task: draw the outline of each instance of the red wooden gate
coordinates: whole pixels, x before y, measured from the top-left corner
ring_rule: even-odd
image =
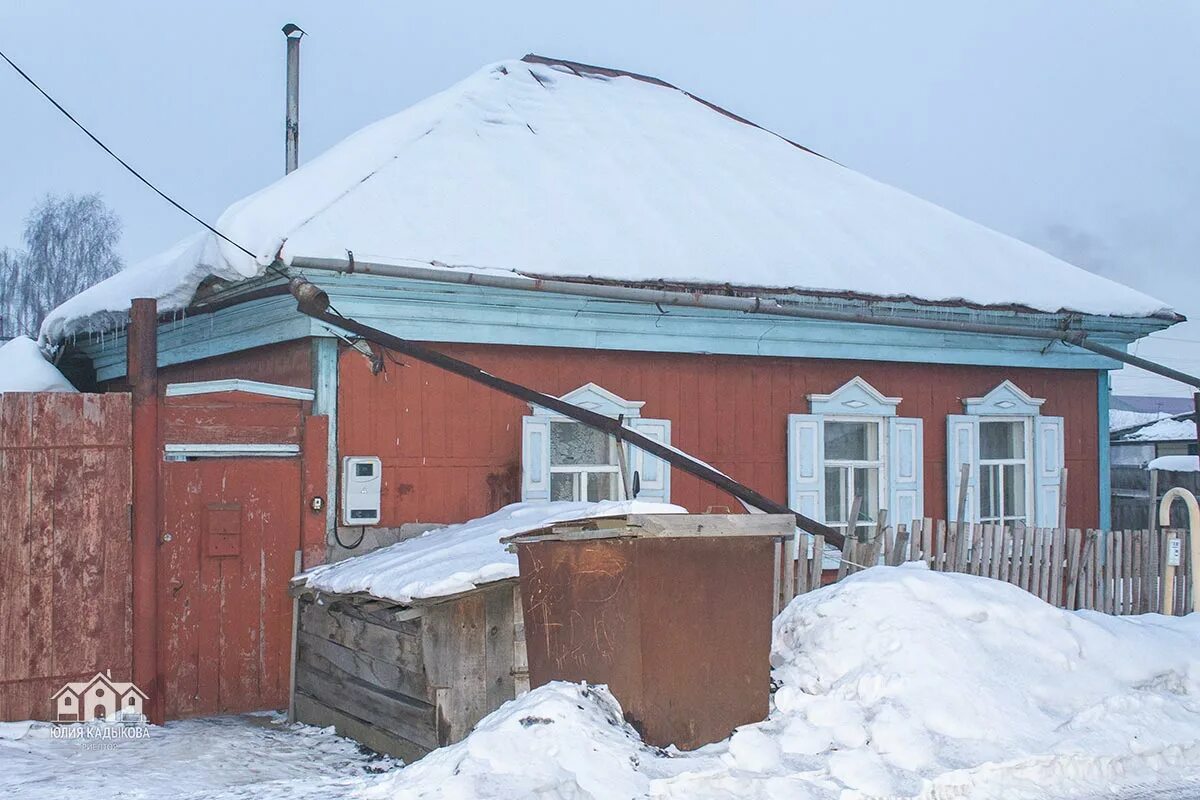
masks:
[[[160,642],[167,718],[286,707],[288,700],[290,653],[291,603],[287,590],[295,552],[300,546],[300,460],[296,457],[262,458],[201,458],[163,466],[164,508],[163,535],[171,538],[160,546]]]
[[[0,396],[0,483],[5,505],[0,517],[0,720],[52,719],[50,696],[65,683],[83,680],[108,669],[116,681],[131,679],[130,526],[131,463],[129,394],[6,393]]]
[[[302,548],[302,526],[308,525],[303,494],[324,483],[324,447],[320,447],[319,482],[305,472],[300,449],[313,436],[305,436],[305,428],[324,418],[306,418],[305,390],[241,381],[218,381],[168,386],[160,415],[166,461],[161,466],[161,518],[158,570],[160,667],[166,718],[280,708],[288,703],[292,603],[287,591],[296,552]]]

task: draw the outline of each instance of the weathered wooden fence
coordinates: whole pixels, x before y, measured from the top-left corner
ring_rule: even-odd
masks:
[[[111,670],[115,680],[130,679],[130,500],[131,496],[130,399],[129,394],[6,393],[0,396],[0,487],[7,505],[0,517],[0,720],[47,719],[51,712],[50,696],[66,682],[89,678],[99,671]]]
[[[1192,608],[1190,548],[1187,531],[1181,529],[1114,531],[1012,527],[987,524],[951,523],[926,519],[909,529],[903,525],[874,532],[865,540],[851,539],[841,554],[835,576],[823,571],[824,541],[819,536],[810,550],[801,539],[799,554],[793,541],[781,545],[780,570],[780,603],[861,570],[877,564],[897,565],[909,561],[921,561],[934,571],[968,573],[1011,583],[1060,608],[1087,609],[1113,614],[1163,613],[1169,592],[1173,614],[1182,614]],[[1180,565],[1168,567],[1170,540],[1180,539]]]

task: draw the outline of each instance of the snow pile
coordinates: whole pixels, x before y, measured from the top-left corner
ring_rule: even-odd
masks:
[[[1179,472],[1200,472],[1200,456],[1190,455],[1159,456],[1149,462],[1146,469]]]
[[[836,585],[798,598],[775,620],[772,662],[779,687],[769,720],[738,729],[729,740],[689,753],[648,749],[618,722],[619,714],[603,691],[553,683],[501,707],[464,740],[384,779],[363,795],[372,798],[670,798],[1059,797],[1192,777],[1200,766],[1200,616],[1123,618],[1058,610],[1009,584],[966,575],[933,573],[919,566],[868,569]]]
[[[349,249],[359,261],[511,270],[525,274],[752,286],[1007,305],[1108,315],[1144,316],[1167,310],[1165,303],[1077,267],[890,186],[863,176],[661,82],[566,64],[511,60],[488,66],[447,90],[359,131],[280,180],[227,208],[215,227],[255,254],[254,258],[210,234],[138,271],[154,281],[165,310],[182,307],[204,271],[224,276],[258,274],[279,255],[287,265],[296,256],[344,259]],[[140,290],[129,276],[83,295],[51,317],[43,333],[52,339],[91,326],[86,317],[127,306],[127,291]]]
[[[971,576],[935,573],[914,567],[872,569],[827,590],[799,598],[776,619],[773,663],[780,688],[773,719],[758,729],[778,742],[784,764],[824,770],[840,785],[872,794],[916,794],[928,785],[970,787],[979,782],[1032,781],[1044,788],[1092,779],[1102,785],[1134,772],[1185,761],[1200,766],[1200,618],[1120,617],[1062,611],[1009,584]]]
[[[19,336],[0,346],[0,394],[7,392],[77,392],[74,387],[53,364],[48,361],[39,347],[31,338]]]
[[[423,798],[635,798],[648,796],[650,777],[638,768],[643,760],[653,761],[657,753],[641,743],[635,731],[623,721],[620,706],[604,687],[552,683],[505,705],[480,722],[467,740],[439,750],[360,793],[362,800],[416,800]]]
[[[518,577],[517,555],[507,552],[501,538],[569,520],[632,514],[686,513],[682,506],[636,501],[523,503],[511,504],[490,515],[464,523],[428,531],[421,535],[366,554],[328,565],[318,566],[302,575],[308,588],[329,593],[363,593],[401,603],[456,594],[490,582]]]
[[[1160,420],[1122,436],[1122,441],[1143,441],[1147,442],[1164,441],[1195,440],[1197,433],[1195,419],[1174,417]]]

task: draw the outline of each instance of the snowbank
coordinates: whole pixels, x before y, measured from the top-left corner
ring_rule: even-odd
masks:
[[[516,555],[506,551],[501,538],[568,520],[630,514],[687,513],[681,506],[639,501],[606,501],[597,503],[575,502],[515,503],[482,518],[425,532],[421,536],[333,564],[316,567],[302,575],[308,588],[331,593],[364,593],[401,603],[444,596],[470,590],[478,585],[518,576]]]
[[[1179,472],[1200,472],[1200,456],[1176,455],[1157,457],[1149,462],[1147,468],[1151,470],[1157,470]]]
[[[294,256],[344,258],[350,249],[360,261],[510,270],[531,275],[738,285],[1007,305],[1108,315],[1144,316],[1167,310],[1166,304],[832,162],[663,83],[562,65],[511,60],[489,66],[447,90],[359,131],[285,177],[227,208],[215,227],[254,253],[254,258],[205,232],[202,243],[166,255],[139,273],[154,280],[165,310],[182,307],[205,270],[224,276],[254,276],[279,255],[289,265]],[[43,333],[53,339],[88,327],[87,317],[127,306],[127,293],[139,287],[130,276],[84,294],[52,316]]]
[[[31,338],[19,336],[0,346],[0,394],[7,392],[77,392],[75,388],[54,365],[47,360],[38,345]]]
[[[1195,775],[1200,765],[1200,617],[1108,617],[1090,612],[1063,612],[1008,584],[971,576],[929,572],[919,566],[865,570],[834,586],[797,598],[775,621],[772,661],[779,688],[769,720],[739,729],[730,739],[689,754],[649,750],[622,723],[614,702],[605,691],[561,683],[542,687],[492,713],[470,737],[386,778],[363,794],[371,798],[669,798],[1058,797]]]

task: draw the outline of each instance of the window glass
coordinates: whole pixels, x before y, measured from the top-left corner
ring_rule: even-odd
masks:
[[[571,501],[577,499],[575,489],[575,480],[577,473],[565,472],[553,472],[550,477],[551,482],[550,489],[551,500],[556,501]]]
[[[1024,423],[1015,421],[980,421],[980,456],[982,460],[1024,459],[1025,448]]]
[[[873,522],[878,518],[879,502],[879,483],[880,469],[870,467],[853,468],[855,492],[863,498],[857,522]]]
[[[550,465],[596,465],[613,463],[610,456],[609,437],[601,431],[573,422],[552,422],[550,441]]]
[[[984,521],[997,519],[1000,515],[999,500],[999,485],[1000,473],[998,465],[982,465],[980,471],[980,503],[981,517]]]
[[[590,472],[586,474],[588,488],[587,493],[588,500],[593,501],[617,499],[617,472]]]
[[[1004,491],[1004,502],[1005,516],[1010,519],[1024,519],[1026,508],[1026,491],[1025,480],[1026,472],[1023,464],[1009,464],[1003,465]]]
[[[827,461],[872,461],[878,459],[878,438],[879,424],[870,422],[825,421],[825,457]]]
[[[845,500],[846,491],[845,482],[846,474],[843,469],[836,467],[827,467],[825,471],[825,520],[827,524],[845,523],[849,505]]]

